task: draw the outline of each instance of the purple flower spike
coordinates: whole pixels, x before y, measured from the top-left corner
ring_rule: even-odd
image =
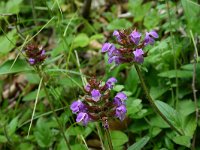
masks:
[[[116,114],[115,114],[117,118],[119,118],[122,122],[125,118],[125,116],[127,111],[125,105],[122,105],[116,108]]]
[[[122,92],[121,92],[117,93],[117,94],[114,98],[114,104],[117,106],[123,105],[125,100],[127,99],[127,96]]]
[[[143,63],[144,60],[143,55],[144,53],[142,49],[137,49],[132,53],[134,54],[134,58],[135,62],[142,63]]]
[[[138,45],[141,37],[141,34],[138,32],[134,30],[130,35],[130,39],[134,44]]]
[[[29,58],[29,63],[32,65],[36,64],[35,63],[35,59],[31,58]]]
[[[114,85],[117,81],[116,78],[112,77],[108,79],[106,83],[107,90],[108,89],[112,89]]]
[[[77,115],[76,122],[81,122],[84,124],[82,125],[87,125],[87,123],[91,120],[88,114],[83,112],[81,112]]]
[[[101,96],[101,92],[100,94],[99,90],[93,89],[91,92],[92,98],[95,102],[99,101]]]
[[[154,39],[159,37],[157,33],[153,30],[149,32],[146,32],[146,35],[144,41],[144,45],[149,45],[147,44],[153,45],[155,41]]]
[[[104,43],[104,45],[102,47],[102,53],[110,51],[108,52],[111,52],[115,50],[115,48],[114,44],[110,43]]]
[[[80,112],[84,112],[85,110],[84,104],[79,100],[78,100],[76,101],[75,101],[71,104],[70,109],[71,109],[74,114],[75,112],[75,114]]]

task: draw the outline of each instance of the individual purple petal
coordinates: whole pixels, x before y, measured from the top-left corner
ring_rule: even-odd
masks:
[[[88,114],[83,112],[79,112],[81,113],[78,113],[76,120],[76,122],[81,122],[84,124],[82,125],[87,125],[87,123],[91,120]]]
[[[144,60],[143,55],[144,53],[142,49],[137,49],[132,53],[134,54],[134,58],[135,62],[142,63],[143,63]]]
[[[74,114],[75,113],[84,112],[85,111],[85,107],[83,103],[81,102],[83,101],[78,100],[76,101],[75,101],[71,104],[70,108]]]
[[[158,34],[154,31],[153,30],[148,33],[147,31],[146,34],[144,41],[144,45],[148,45],[149,44],[153,45],[155,41],[154,38],[158,38]]]
[[[120,36],[119,31],[115,30],[113,33],[113,36],[118,37]]]
[[[28,59],[30,60],[28,60],[31,65],[34,65],[35,63],[35,59],[31,58]]]
[[[138,32],[134,30],[130,35],[130,40],[137,45],[138,45],[141,37],[141,34]]]
[[[101,94],[99,91],[100,90],[93,89],[91,92],[92,99],[97,102],[98,101],[100,100]]]
[[[115,48],[114,44],[110,43],[104,43],[102,47],[102,53],[115,50]]]
[[[115,114],[117,118],[119,118],[122,122],[125,118],[125,116],[127,111],[125,105],[122,105],[118,107],[117,106]]]
[[[155,38],[158,38],[159,37],[156,31],[153,30],[148,33]]]
[[[106,83],[107,90],[108,89],[112,89],[114,85],[117,81],[116,78],[112,77],[108,79]]]
[[[84,88],[88,93],[91,89],[91,88],[90,84],[87,84]]]
[[[114,103],[116,106],[120,106],[120,105],[124,104],[124,102],[127,98],[126,94],[122,93],[124,92],[121,92],[117,93],[117,94],[114,98]]]
[[[41,56],[44,56],[46,53],[47,52],[43,49],[41,52]]]

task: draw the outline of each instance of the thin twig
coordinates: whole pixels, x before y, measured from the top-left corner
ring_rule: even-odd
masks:
[[[197,52],[196,46],[193,35],[191,29],[190,31],[191,37],[193,42],[194,48],[195,46],[194,55],[193,70],[192,86],[193,95],[195,106],[196,116],[195,118],[196,124],[198,123],[199,113],[197,98],[196,93],[197,91],[195,86],[196,80],[196,66],[198,53]],[[192,149],[195,150],[196,137],[197,129],[196,130],[193,136],[192,145]]]
[[[146,85],[142,76],[142,74],[140,70],[140,69],[137,64],[134,64],[135,67],[140,80],[141,84],[146,96],[148,101],[149,101],[151,105],[154,109],[163,119],[171,128],[172,129],[178,133],[180,135],[184,135],[174,126],[173,125],[165,116],[158,108],[151,97],[148,90]]]

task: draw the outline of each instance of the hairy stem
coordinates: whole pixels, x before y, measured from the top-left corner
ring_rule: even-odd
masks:
[[[109,149],[112,150],[113,150],[113,148],[110,134],[109,129],[105,128],[105,133],[108,141]]]
[[[194,51],[194,58],[193,67],[193,71],[192,86],[193,96],[195,105],[196,115],[196,119],[195,117],[196,121],[196,125],[198,122],[199,116],[199,112],[197,98],[196,92],[197,92],[195,84],[196,82],[196,66],[198,54],[197,51],[198,53],[197,49],[194,39],[192,32],[191,30],[190,32],[192,39],[195,50]],[[194,150],[195,150],[195,146],[196,140],[197,128],[195,132],[195,134],[194,132],[192,143],[192,147],[190,147]]]
[[[55,111],[55,109],[51,102],[52,102],[49,94],[47,90],[46,86],[44,82],[46,81],[44,80],[43,79],[42,85],[44,89],[45,94],[47,97],[48,102],[49,100],[49,104],[51,108],[51,110],[52,110],[57,122],[60,129],[61,133],[62,134],[67,146],[69,150],[71,150],[70,145],[68,141],[66,136],[65,135],[64,130],[61,123],[60,122],[58,117]],[[37,68],[37,71],[41,79],[42,78],[43,78],[42,72],[40,68]]]
[[[177,129],[175,129],[177,128],[173,126],[173,125],[165,116],[158,108],[154,102],[152,98],[153,97],[151,97],[146,85],[142,76],[142,74],[140,70],[140,69],[137,64],[134,64],[135,67],[141,83],[143,89],[147,98],[147,99],[153,108],[163,119],[171,128],[172,129],[178,133],[180,135],[184,135]]]

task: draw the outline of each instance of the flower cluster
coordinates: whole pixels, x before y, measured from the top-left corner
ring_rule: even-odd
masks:
[[[113,35],[116,39],[117,40],[117,44],[120,45],[118,49],[113,43],[104,43],[103,47],[102,48],[102,53],[106,53],[107,52],[109,59],[108,58],[108,63],[116,62],[114,63],[117,65],[123,63],[129,63],[134,62],[139,63],[143,63],[146,53],[144,53],[143,48],[148,45],[153,45],[155,41],[158,37],[158,34],[154,31],[146,32],[145,36],[143,40],[141,40],[141,33],[140,33],[136,30],[132,31],[131,33],[125,30],[120,31],[116,30],[113,33]]]
[[[84,88],[86,95],[80,100],[75,101],[71,104],[70,108],[74,114],[77,114],[76,122],[82,122],[84,126],[85,125],[90,121],[102,121],[104,127],[108,129],[108,125],[107,120],[111,118],[115,117],[120,119],[121,121],[124,120],[126,112],[125,100],[127,99],[127,96],[122,92],[117,93],[113,100],[110,100],[110,90],[113,88],[114,84],[118,81],[113,77],[112,77],[107,80],[105,84],[101,84],[103,83],[93,78],[88,81],[88,86],[87,84]]]
[[[33,65],[40,64],[44,61],[46,57],[46,53],[44,49],[40,49],[38,46],[34,45],[28,45],[26,48],[25,52],[27,57],[28,57],[28,61],[30,65]]]

